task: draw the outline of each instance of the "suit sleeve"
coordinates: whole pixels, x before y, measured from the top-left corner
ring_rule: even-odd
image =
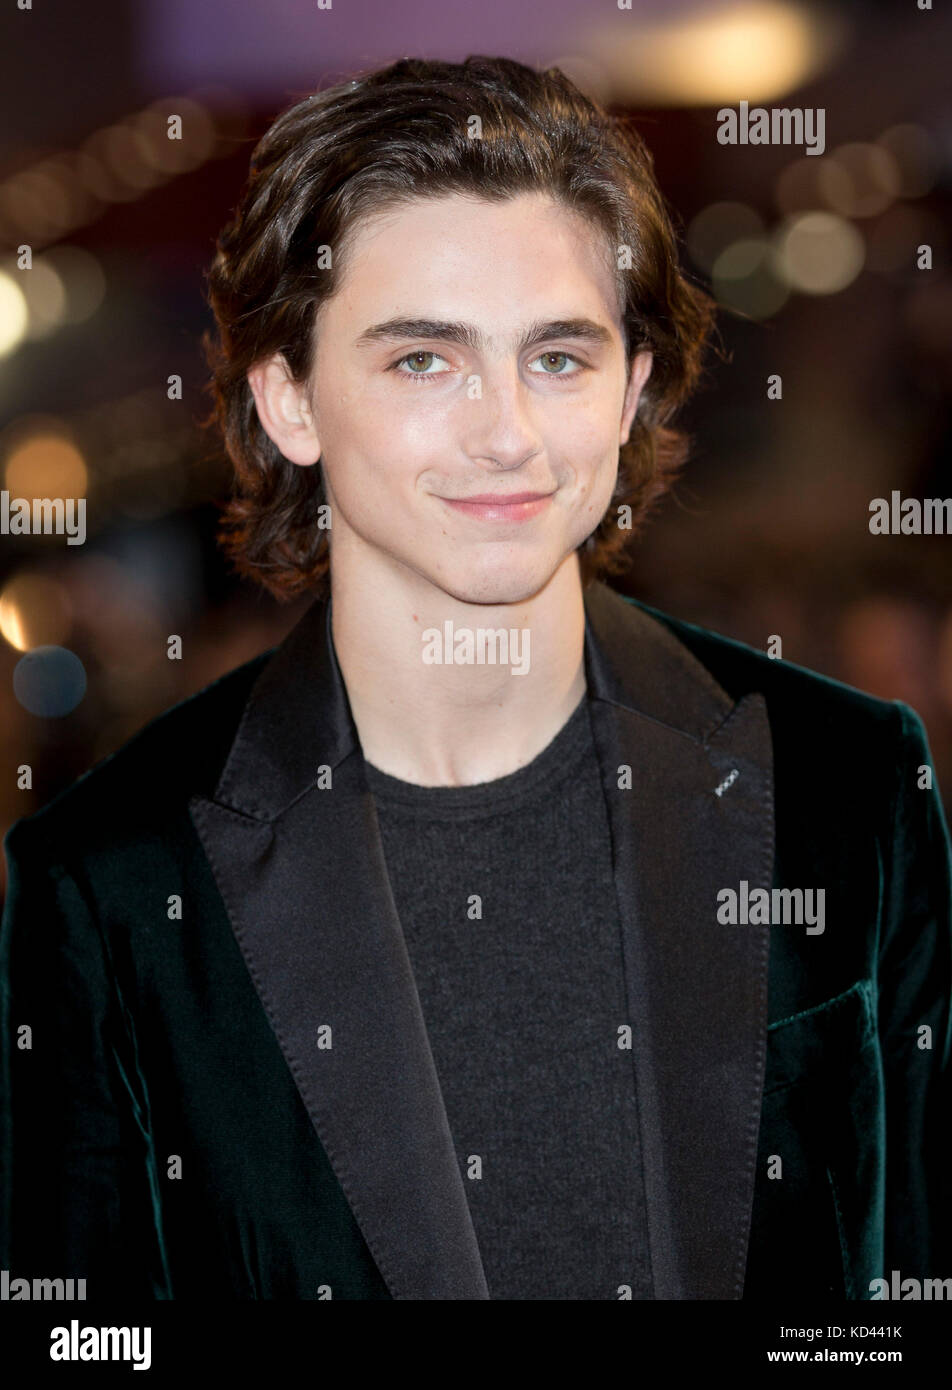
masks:
[[[0,931],[0,1264],[14,1278],[86,1278],[86,1299],[110,1296],[157,1298],[168,1297],[156,1176],[147,1121],[147,1101],[136,1066],[134,1037],[114,976],[94,906],[66,868],[40,854],[32,825],[22,819],[13,826],[4,843],[8,870],[7,892]]]
[[[952,861],[948,829],[934,771],[928,788],[922,769],[933,769],[926,732],[917,712],[897,700],[900,737],[891,845],[887,849],[878,980],[879,1020],[886,1098],[885,1278],[898,1269],[902,1278],[952,1278],[952,1186],[947,1144],[952,1121],[950,1067],[952,1040]]]

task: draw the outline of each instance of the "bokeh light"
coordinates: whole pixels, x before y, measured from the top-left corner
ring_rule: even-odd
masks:
[[[721,201],[707,206],[693,218],[688,227],[685,240],[690,254],[697,265],[710,274],[719,257],[725,249],[737,240],[759,236],[764,230],[763,220],[756,210],[745,204],[734,201]]]
[[[19,344],[25,338],[29,323],[29,311],[27,301],[19,282],[13,278],[13,274],[23,274],[6,269],[0,269],[0,357],[10,354]]]
[[[785,220],[775,232],[776,266],[779,275],[791,288],[805,294],[832,294],[844,289],[860,274],[864,264],[865,250],[863,239],[851,223],[833,213],[818,211],[803,214]]]
[[[837,147],[820,165],[818,185],[827,205],[844,216],[856,218],[872,217],[884,211],[899,195],[902,183],[900,168],[894,155],[883,146],[864,142],[855,142]]]
[[[87,491],[88,475],[82,453],[65,428],[28,417],[19,422],[19,439],[10,449],[5,462],[4,475],[5,485],[12,495],[34,497],[83,497]]]
[[[72,606],[67,588],[51,576],[40,571],[25,570],[13,575],[0,592],[0,633],[10,646],[22,652],[43,644],[61,644],[68,639],[71,625]]]
[[[717,299],[721,304],[756,320],[764,319],[781,309],[790,292],[775,273],[773,248],[767,237],[752,237],[735,241],[723,251],[716,261],[712,274],[712,283]]]
[[[15,666],[13,676],[14,694],[21,705],[30,713],[45,718],[59,718],[71,713],[81,702],[85,694],[87,682],[85,669],[79,657],[67,648],[54,645],[44,645],[28,651]]]
[[[611,73],[620,99],[664,105],[707,105],[734,104],[741,96],[753,103],[769,101],[806,83],[826,67],[840,51],[848,33],[848,25],[839,15],[779,0],[756,0],[709,9],[696,8],[683,17],[646,20],[635,15],[625,37],[614,24],[592,34],[588,45]]]

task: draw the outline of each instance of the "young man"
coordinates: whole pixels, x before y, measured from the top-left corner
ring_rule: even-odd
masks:
[[[11,887],[4,922],[3,1264],[16,1276],[86,1277],[89,1297],[120,1292],[155,1298],[558,1299],[871,1298],[880,1279],[952,1276],[943,1152],[950,1030],[950,864],[947,832],[918,715],[624,599],[602,582],[685,453],[667,421],[697,381],[713,305],[679,270],[675,237],[641,142],[564,80],[502,59],[456,65],[407,61],[299,102],[265,135],[211,274],[218,416],[237,475],[222,538],[239,568],[282,596],[311,590],[317,597],[285,642],[171,710],[6,838]]]

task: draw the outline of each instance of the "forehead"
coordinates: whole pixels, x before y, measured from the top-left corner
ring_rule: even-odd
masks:
[[[611,248],[601,228],[548,195],[533,192],[496,202],[461,194],[416,198],[360,220],[346,237],[337,292],[324,306],[321,317],[338,321],[368,314],[466,318],[479,323],[509,324],[528,315],[569,317],[586,314],[617,324],[620,308]]]

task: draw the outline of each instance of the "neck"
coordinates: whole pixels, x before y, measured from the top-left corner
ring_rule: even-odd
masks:
[[[573,552],[541,590],[519,603],[470,603],[454,598],[411,572],[379,574],[366,560],[355,574],[331,573],[333,642],[364,756],[376,768],[402,780],[425,786],[469,785],[502,777],[529,763],[561,730],[585,692],[584,644],[585,614],[577,556]]]

